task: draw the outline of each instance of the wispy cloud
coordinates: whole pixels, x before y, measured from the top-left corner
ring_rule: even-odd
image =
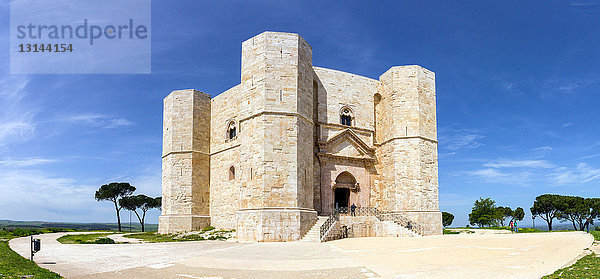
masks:
[[[460,150],[464,150],[475,149],[485,145],[479,141],[484,138],[479,130],[471,129],[458,129],[456,130],[444,130],[440,132],[440,138],[441,148],[445,149],[451,152],[455,152]]]
[[[71,178],[51,175],[43,171],[38,170],[16,169],[7,168],[0,165],[0,193],[7,193],[0,196],[0,214],[2,218],[22,219],[27,220],[35,219],[48,220],[63,220],[74,216],[83,214],[90,215],[90,205],[93,200],[93,194],[96,187],[92,186],[83,186],[75,180]],[[64,215],[68,211],[68,217]]]
[[[554,168],[554,165],[544,160],[503,160],[499,161],[487,163],[483,165],[484,167],[495,168]]]
[[[0,166],[9,167],[28,167],[55,162],[58,161],[54,159],[40,158],[27,158],[23,159],[14,159],[0,160]]]
[[[485,180],[486,182],[497,183],[501,183],[519,185],[526,185],[530,180],[532,173],[527,171],[502,171],[492,168],[486,168],[472,171],[468,171],[467,174],[478,177]]]
[[[569,127],[575,124],[571,122],[567,122],[569,123],[565,123],[560,127],[564,128]]]
[[[600,13],[600,1],[596,0],[571,0],[569,4],[570,7],[575,11],[579,13],[581,13],[589,15],[596,15]]]
[[[533,148],[532,151],[541,151],[545,152],[553,150],[552,149],[552,147],[548,146],[543,146],[541,147]]]
[[[584,78],[579,78],[575,79],[571,78],[559,78],[555,79],[548,79],[543,82],[541,86],[540,93],[541,98],[548,98],[564,96],[575,96],[579,91],[584,89],[589,86],[598,82],[598,79]]]
[[[444,192],[440,193],[440,206],[443,207],[464,206],[468,206],[473,204],[473,201],[477,199],[477,197],[466,197],[462,195],[454,193],[442,193]]]
[[[585,163],[578,163],[575,169],[570,169],[563,167],[557,168],[554,173],[550,174],[552,184],[557,185],[579,184],[584,183],[590,182],[596,180],[600,180],[600,169],[591,167]]]
[[[593,154],[581,157],[580,160],[587,160],[592,159],[598,157],[600,157],[600,153],[596,154]]]
[[[133,122],[123,118],[118,118],[101,114],[75,114],[77,115],[72,115],[61,118],[60,121],[77,124],[83,124],[95,127],[108,128],[115,128],[133,125]]]
[[[549,185],[560,186],[564,185],[583,184],[593,181],[600,180],[600,169],[591,166],[585,163],[579,163],[574,167],[567,167],[558,165],[545,160],[535,160],[525,159],[523,160],[498,160],[482,164],[482,169],[467,171],[466,174],[472,176],[482,179],[487,182],[496,183],[508,183],[518,185],[528,185],[535,181]]]
[[[6,76],[0,79],[0,147],[15,142],[20,142],[28,140],[34,136],[36,126],[33,119],[37,111],[29,106],[22,100],[27,94],[26,88],[29,82],[29,78],[22,76]]]

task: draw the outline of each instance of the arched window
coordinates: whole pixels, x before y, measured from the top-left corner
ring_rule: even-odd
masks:
[[[234,180],[235,178],[235,170],[234,166],[231,166],[229,169],[229,180]]]
[[[237,135],[236,133],[236,129],[235,122],[234,121],[230,121],[227,127],[227,139],[232,140],[230,139],[234,139]]]
[[[353,119],[354,117],[351,109],[347,107],[343,107],[340,113],[340,122],[342,125],[351,126],[352,126]]]

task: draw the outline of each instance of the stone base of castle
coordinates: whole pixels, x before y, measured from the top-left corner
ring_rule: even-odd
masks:
[[[243,209],[236,212],[237,226],[237,239],[241,241],[278,242],[287,241],[296,241],[301,239],[311,228],[315,223],[317,219],[317,213],[315,210],[302,208],[260,208],[256,209]]]
[[[187,232],[191,231],[200,230],[206,227],[210,226],[210,216],[194,215],[185,215],[163,215],[159,216],[159,228],[158,233],[163,234],[183,232]]]
[[[423,230],[423,236],[430,235],[442,235],[442,215],[440,211],[400,211],[402,214],[412,221],[420,225]]]

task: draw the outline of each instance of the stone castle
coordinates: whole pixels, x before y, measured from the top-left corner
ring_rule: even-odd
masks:
[[[164,100],[162,171],[162,214],[159,219],[159,233],[168,233],[197,230],[210,225],[219,228],[236,229],[238,240],[261,241],[293,241],[301,239],[316,224],[318,216],[330,216],[336,208],[346,208],[354,204],[360,208],[376,208],[378,212],[397,214],[419,227],[422,235],[441,234],[441,214],[439,210],[435,87],[435,73],[418,66],[398,66],[390,68],[377,80],[349,73],[313,66],[311,46],[296,33],[264,32],[242,43],[241,83],[211,99],[210,95],[192,89],[172,91]]]

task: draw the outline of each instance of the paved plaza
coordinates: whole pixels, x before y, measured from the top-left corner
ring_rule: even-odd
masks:
[[[594,243],[591,235],[580,232],[510,234],[490,232],[483,234],[467,234],[406,238],[354,238],[321,243],[295,242],[271,243],[240,243],[229,241],[213,241],[116,244],[61,244],[55,240],[65,233],[47,234],[36,236],[42,240],[42,249],[34,258],[41,267],[47,268],[69,278],[272,278],[538,278],[570,263]],[[10,240],[10,247],[22,255],[28,257],[29,237]]]

